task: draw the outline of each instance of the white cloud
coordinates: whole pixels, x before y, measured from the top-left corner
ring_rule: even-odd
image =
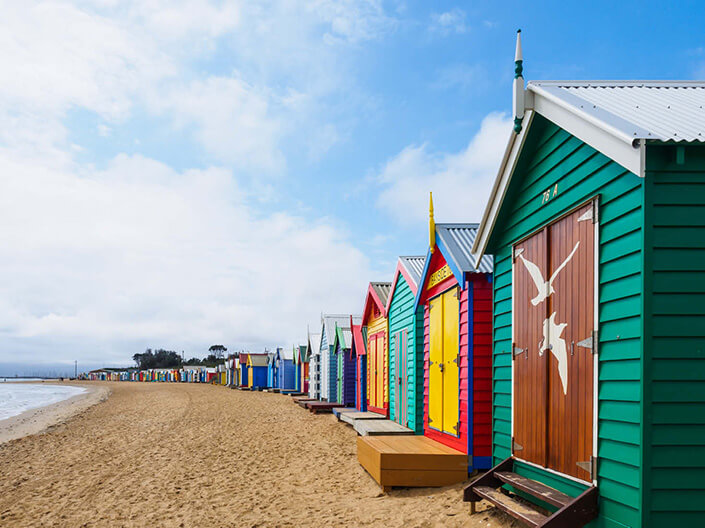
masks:
[[[262,217],[248,193],[235,181],[230,170],[215,168],[177,172],[162,163],[138,156],[117,156],[104,171],[75,166],[73,171],[61,171],[27,160],[11,160],[0,155],[0,264],[0,310],[4,315],[0,339],[0,359],[16,360],[6,342],[17,337],[48,343],[43,357],[68,352],[53,349],[52,339],[78,348],[69,356],[84,360],[98,356],[109,362],[126,358],[138,350],[119,349],[104,357],[118,342],[127,341],[145,346],[202,347],[222,341],[233,346],[257,346],[283,344],[301,340],[308,321],[317,321],[320,310],[355,311],[369,273],[368,259],[351,244],[344,233],[322,221],[307,222],[304,218],[285,213]]]
[[[258,89],[238,78],[210,77],[205,80],[194,81],[184,86],[175,86],[165,93],[153,94],[150,103],[152,111],[170,116],[179,127],[190,126],[195,137],[204,148],[221,160],[227,161],[239,168],[268,170],[273,172],[282,170],[285,164],[279,143],[283,133],[282,114],[275,111],[277,97],[267,93],[266,89]]]
[[[480,220],[511,129],[511,120],[504,114],[492,113],[484,119],[477,134],[471,139],[467,147],[457,153],[438,153],[429,151],[428,145],[410,145],[388,161],[379,174],[378,181],[382,189],[376,206],[388,213],[398,223],[409,226],[416,226],[426,221],[428,216],[428,195],[431,190],[434,197],[435,217],[438,222],[471,222]]]
[[[16,360],[13,346],[34,352],[31,360],[100,358],[107,362],[123,360],[143,346],[193,347],[196,354],[216,340],[237,346],[283,344],[301,339],[307,322],[317,321],[320,310],[357,311],[370,263],[331,219],[309,219],[286,212],[269,215],[261,204],[277,192],[273,185],[244,176],[281,172],[286,166],[285,141],[318,159],[346,134],[330,117],[331,101],[343,93],[352,116],[359,96],[351,73],[349,52],[369,40],[379,38],[396,27],[377,0],[299,2],[287,1],[103,0],[29,1],[4,4],[0,25],[0,45],[4,60],[0,78],[0,360]],[[151,128],[125,130],[134,118],[160,126],[157,116],[180,128],[216,160],[215,167],[179,171],[162,162],[139,155],[118,155],[106,161],[83,140],[92,134],[132,137],[136,147]],[[73,112],[80,113],[89,126],[72,124]],[[85,155],[96,164],[78,162]]]
[[[446,12],[431,14],[431,23],[429,27],[429,31],[446,36],[452,33],[461,34],[466,32],[470,29],[466,24],[466,14],[461,8],[454,8]]]

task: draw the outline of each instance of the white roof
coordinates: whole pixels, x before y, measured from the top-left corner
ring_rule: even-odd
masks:
[[[534,81],[528,84],[527,89],[535,93],[556,97],[577,111],[597,119],[619,131],[631,140],[640,139],[666,141],[705,141],[705,81],[684,82],[677,81]]]
[[[535,114],[541,115],[636,175],[645,177],[646,144],[652,142],[705,142],[705,81],[532,81],[527,84],[525,96],[526,111],[519,134],[511,133],[472,251],[475,258],[483,256],[491,233]]]

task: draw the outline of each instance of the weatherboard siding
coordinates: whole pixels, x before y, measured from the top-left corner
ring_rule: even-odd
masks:
[[[592,148],[540,116],[536,116],[517,166],[496,226],[492,234],[488,251],[495,255],[494,293],[493,384],[493,455],[495,464],[511,455],[512,279],[511,247],[516,242],[594,197],[599,197],[599,293],[598,460],[597,480],[600,491],[600,516],[590,527],[641,526],[639,511],[641,507],[641,389],[642,269],[643,181]],[[574,495],[582,488],[569,480],[519,464],[517,471]],[[542,205],[542,193],[557,186],[559,191]]]
[[[705,516],[705,332],[705,148],[697,146],[682,147],[660,146],[647,149],[646,199],[645,266],[645,361],[644,370],[646,411],[644,429],[645,462],[644,475],[644,526],[700,526]],[[675,150],[680,147],[684,156],[680,164],[676,161]]]
[[[321,336],[319,364],[320,375],[319,388],[320,399],[328,401],[329,393],[330,357],[328,340],[325,329],[325,324]]]
[[[423,322],[423,310],[421,306],[414,313],[414,305],[415,297],[404,276],[399,274],[388,314],[389,328],[389,388],[390,416],[392,420],[398,421],[397,412],[397,401],[400,396],[407,399],[407,414],[401,424],[411,429],[417,434],[423,434]],[[394,336],[404,330],[407,330],[407,361],[408,389],[406,395],[398,395],[398,384],[393,381],[397,379],[396,356],[396,340]]]

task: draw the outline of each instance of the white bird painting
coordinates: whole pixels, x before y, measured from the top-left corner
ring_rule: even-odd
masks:
[[[579,247],[580,241],[578,241],[570,254],[554,272],[548,281],[543,278],[543,274],[538,266],[532,262],[526,259],[521,255],[518,257],[522,260],[538,291],[537,295],[531,300],[532,305],[536,306],[542,302],[556,291],[553,287],[553,283],[557,276],[573,257]]]
[[[544,321],[543,330],[543,339],[539,346],[539,354],[542,356],[545,350],[549,349],[558,362],[558,371],[561,382],[564,395],[567,395],[567,373],[568,367],[567,346],[565,341],[561,336],[567,325],[566,323],[555,324],[556,312],[553,312],[549,318]]]

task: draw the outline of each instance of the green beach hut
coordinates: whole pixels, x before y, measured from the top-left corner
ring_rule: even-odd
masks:
[[[423,434],[424,378],[424,316],[423,305],[414,310],[415,300],[419,283],[424,270],[425,256],[401,256],[398,260],[386,309],[389,327],[389,391],[390,419],[410,429],[417,434]]]
[[[473,248],[474,255],[494,254],[493,451],[495,468],[466,489],[465,500],[472,502],[484,497],[535,526],[648,527],[705,526],[705,157],[705,82],[590,81],[532,82],[523,87],[521,47],[518,40],[514,99],[515,124]],[[558,511],[549,517],[527,513],[493,492],[508,484],[531,500]]]

